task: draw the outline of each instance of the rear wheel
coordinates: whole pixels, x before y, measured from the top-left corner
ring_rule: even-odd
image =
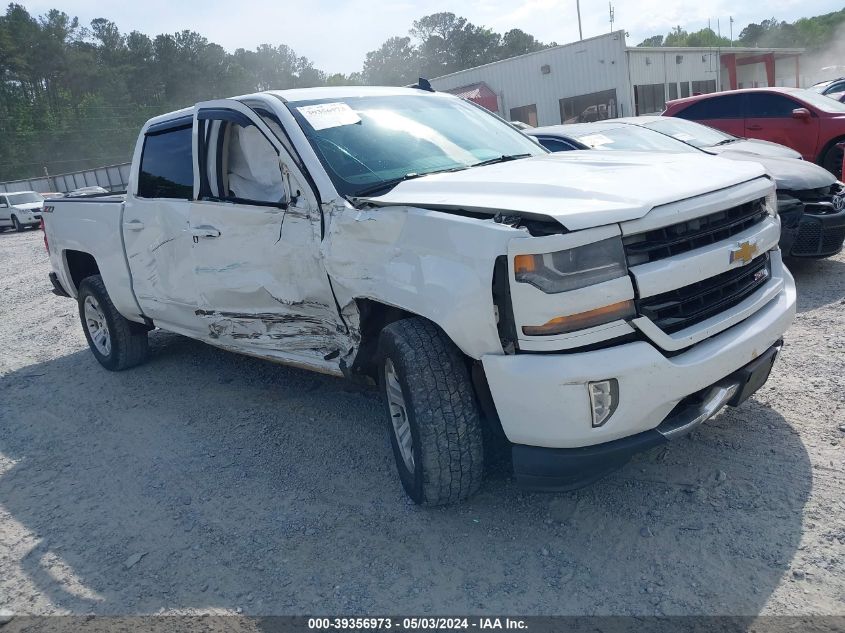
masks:
[[[78,300],[80,318],[87,341],[93,354],[103,367],[112,371],[118,371],[138,365],[146,360],[148,349],[147,330],[145,326],[129,321],[120,314],[113,304],[99,275],[94,275],[83,280],[79,287]]]
[[[16,232],[23,232],[24,228],[24,226],[19,222],[18,218],[14,215],[12,215],[11,218],[13,227]]]
[[[388,429],[398,472],[405,491],[415,503],[430,505],[451,503],[465,499],[477,490],[481,482],[484,464],[481,421],[468,369],[461,353],[441,329],[430,322],[419,318],[409,318],[388,325],[380,336],[380,381],[386,404]]]

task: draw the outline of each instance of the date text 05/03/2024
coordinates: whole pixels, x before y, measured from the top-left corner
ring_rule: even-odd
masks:
[[[512,618],[486,617],[467,618],[463,617],[406,617],[401,619],[381,617],[356,617],[352,618],[338,617],[308,618],[308,629],[317,631],[340,630],[471,630],[527,630],[527,624],[524,620]]]

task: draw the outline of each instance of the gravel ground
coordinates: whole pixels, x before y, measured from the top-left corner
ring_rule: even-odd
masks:
[[[683,614],[845,614],[845,519],[843,447],[845,440],[845,257],[795,264],[800,313],[769,383],[739,410],[728,410],[687,438],[640,457],[607,479],[576,493],[545,495],[520,492],[506,474],[493,475],[474,499],[457,507],[421,509],[406,500],[394,471],[378,394],[335,379],[232,354],[166,332],[151,333],[151,361],[123,374],[104,371],[87,349],[73,301],[51,295],[41,232],[0,234],[0,608],[19,614],[245,613],[250,614],[356,613]]]

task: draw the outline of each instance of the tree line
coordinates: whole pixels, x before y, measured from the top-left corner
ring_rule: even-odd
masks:
[[[139,127],[151,116],[190,105],[201,100],[262,90],[347,84],[406,85],[422,76],[431,77],[547,47],[530,35],[517,29],[500,34],[451,13],[439,13],[416,19],[407,37],[392,37],[367,55],[361,71],[349,75],[326,73],[288,46],[262,44],[253,50],[238,49],[231,53],[192,30],[152,37],[139,32],[121,33],[114,23],[101,17],[87,26],[62,11],[55,9],[36,17],[19,4],[9,4],[0,23],[0,181],[73,171],[130,160]]]
[[[0,19],[0,181],[54,174],[129,161],[139,127],[151,116],[190,105],[201,100],[262,90],[346,84],[408,85],[420,77],[434,77],[552,46],[516,28],[501,34],[449,12],[431,14],[414,21],[406,36],[393,36],[365,56],[361,71],[348,74],[328,74],[286,45],[263,44],[252,50],[240,48],[231,53],[192,30],[151,37],[138,31],[122,33],[112,21],[101,17],[86,25],[56,8],[36,17],[21,5],[12,3]],[[831,39],[845,16],[845,10],[788,24],[771,20],[744,28],[738,41],[749,46],[809,46]],[[679,27],[670,34],[647,39],[642,45],[663,46],[707,46],[718,36],[712,32],[687,33]]]
[[[758,23],[751,23],[744,27],[733,41],[722,32],[718,34],[710,27],[689,33],[680,26],[675,27],[666,35],[655,35],[642,41],[638,46],[659,47],[728,47],[732,46],[784,48],[805,48],[812,53],[826,49],[836,38],[845,20],[845,9],[822,15],[799,19],[794,22],[779,21],[775,18],[766,19]]]

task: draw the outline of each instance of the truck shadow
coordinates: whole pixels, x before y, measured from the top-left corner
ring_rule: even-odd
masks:
[[[405,499],[394,471],[378,394],[338,380],[227,353],[177,336],[156,332],[151,336],[153,355],[148,365],[118,375],[101,370],[87,349],[0,377],[0,517],[10,528],[7,566],[15,576],[0,582],[14,611],[40,611],[45,603],[75,613],[128,614],[242,608],[246,614],[358,613],[685,614],[757,614],[789,569],[802,535],[802,513],[813,480],[809,458],[796,433],[776,411],[753,400],[660,451],[644,455],[601,482],[572,494],[542,495],[520,492],[505,473],[492,476],[473,500],[451,508],[418,508]]]

